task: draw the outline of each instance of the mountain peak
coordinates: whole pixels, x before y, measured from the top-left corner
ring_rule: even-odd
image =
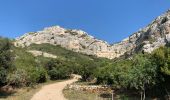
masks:
[[[55,26],[44,28],[44,30],[32,33],[32,32],[25,35],[21,37],[16,40],[15,45],[23,47],[28,46],[34,43],[37,44],[47,43],[55,45],[59,45],[67,49],[72,50],[76,52],[79,52],[90,55],[94,55],[100,57],[105,57],[111,59],[122,56],[126,53],[127,54],[132,54],[141,51],[150,53],[161,46],[163,46],[170,42],[170,10],[169,10],[160,16],[159,16],[150,24],[144,28],[140,29],[139,31],[135,33],[118,43],[111,45],[104,41],[97,39],[85,32],[81,30],[71,29],[66,29],[59,26]]]

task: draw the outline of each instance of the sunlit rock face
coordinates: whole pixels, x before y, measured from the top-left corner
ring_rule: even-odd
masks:
[[[100,40],[96,39],[92,36],[88,35],[86,32],[79,30],[70,30],[62,28],[58,26],[52,26],[54,27],[49,27],[44,29],[44,30],[36,32],[31,32],[24,35],[16,39],[15,46],[18,46],[23,47],[28,46],[34,43],[34,44],[38,44],[47,43],[54,45],[59,45],[67,49],[72,50],[76,52],[80,52],[89,55],[95,55],[99,57],[113,58],[114,51],[113,53],[112,48],[107,42]]]
[[[103,57],[111,59],[117,58],[125,54],[126,53],[130,53],[132,54],[136,52],[141,51],[150,53],[161,46],[163,46],[170,42],[170,11],[169,9],[166,13],[156,18],[151,24],[135,33],[118,43],[111,45],[104,41],[97,39],[92,36],[89,35],[85,32],[81,30],[72,30],[63,28],[59,26],[55,26],[46,28],[44,30],[36,32],[31,32],[24,35],[16,39],[15,46],[18,46],[23,47],[28,46],[34,43],[34,44],[38,44],[47,43],[54,45],[59,45],[67,49],[72,50],[76,52],[80,52],[89,55],[94,55],[98,57]]]

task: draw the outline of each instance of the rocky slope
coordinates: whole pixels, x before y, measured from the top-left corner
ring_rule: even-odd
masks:
[[[131,54],[140,51],[151,53],[150,52],[159,47],[167,44],[170,40],[170,11],[169,9],[166,13],[158,17],[150,24],[146,27],[133,34],[127,38],[118,43],[111,45],[104,41],[100,40],[97,39],[92,36],[88,35],[86,32],[79,30],[71,30],[62,28],[58,26],[48,27],[50,28],[45,28],[44,30],[36,32],[31,32],[24,35],[16,39],[15,46],[19,46],[24,47],[34,43],[34,44],[38,44],[47,43],[55,45],[60,45],[63,47],[76,52],[80,52],[89,55],[94,55],[100,57],[105,57],[111,59],[122,56],[126,53],[127,54]]]
[[[100,40],[96,39],[93,37],[89,35],[85,32],[80,30],[70,30],[62,28],[58,26],[54,26],[52,27],[46,28],[42,31],[28,33],[21,37],[17,39],[16,40],[15,45],[23,47],[28,46],[33,43],[37,44],[48,43],[55,45],[61,45],[61,46],[70,50],[72,50],[76,52],[79,52],[90,55],[96,55],[99,57],[104,57],[111,58],[115,56],[114,51],[110,50],[112,49],[111,44],[110,46],[107,42]]]

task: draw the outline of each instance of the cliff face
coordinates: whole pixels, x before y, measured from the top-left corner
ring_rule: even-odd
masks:
[[[133,34],[127,38],[116,44],[112,45],[111,45],[104,41],[96,39],[92,36],[88,35],[86,32],[79,30],[71,30],[62,28],[58,26],[55,26],[47,28],[41,31],[28,33],[16,39],[15,46],[19,46],[24,47],[34,43],[34,44],[38,44],[47,43],[55,45],[60,45],[65,48],[76,52],[80,52],[89,55],[95,55],[99,57],[105,57],[111,59],[122,56],[126,53],[132,53],[140,51],[149,52],[149,53],[153,51],[153,50],[170,42],[170,11],[169,9],[166,13],[158,17],[150,24],[146,27]]]
[[[132,52],[142,51],[150,53],[154,50],[169,43],[170,41],[170,11],[169,9],[166,13],[158,17],[153,21],[146,27],[142,29],[140,29],[140,30],[129,37],[127,38],[126,43],[131,45],[132,46],[131,51]]]
[[[52,27],[46,28],[42,31],[28,33],[22,36],[17,39],[16,40],[15,45],[18,46],[24,47],[34,43],[37,44],[47,43],[55,45],[60,45],[65,48],[71,50],[76,51],[74,52],[79,52],[90,55],[95,55],[99,57],[113,58],[115,54],[114,55],[114,51],[110,50],[112,49],[111,44],[110,46],[107,42],[100,40],[96,39],[92,36],[88,35],[86,32],[79,30],[70,30],[62,28],[58,26],[54,26]]]

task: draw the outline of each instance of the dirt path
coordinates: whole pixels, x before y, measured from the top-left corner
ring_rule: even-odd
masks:
[[[63,90],[67,85],[77,81],[79,80],[77,79],[81,77],[77,75],[74,75],[74,78],[66,81],[54,83],[54,84],[47,85],[43,87],[42,88],[42,89],[33,96],[31,100],[66,100],[68,99],[64,98],[64,96],[62,92]]]

